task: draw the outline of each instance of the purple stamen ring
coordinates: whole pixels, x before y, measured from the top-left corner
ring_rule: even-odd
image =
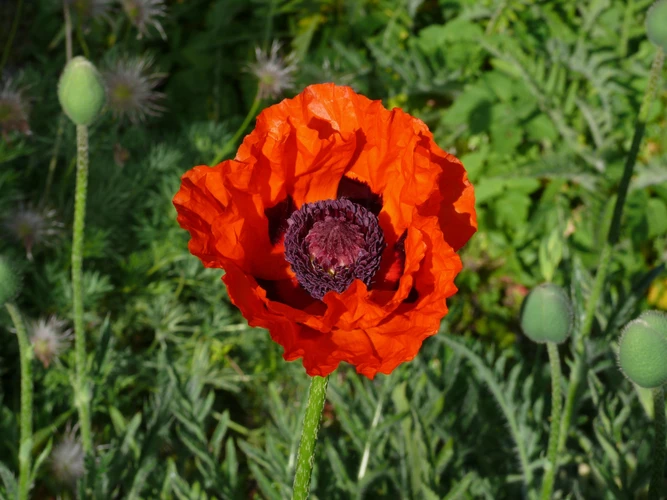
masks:
[[[300,284],[316,299],[322,299],[327,292],[332,291],[343,293],[355,279],[360,279],[369,287],[379,267],[382,253],[385,247],[384,237],[376,216],[365,208],[346,199],[342,198],[337,200],[326,200],[305,204],[290,216],[284,242],[286,260],[290,263]]]

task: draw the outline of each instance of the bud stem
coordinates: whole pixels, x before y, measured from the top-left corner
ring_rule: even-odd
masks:
[[[213,160],[212,165],[215,165],[221,162],[228,153],[232,151],[240,137],[244,133],[251,121],[255,116],[262,101],[260,97],[259,87],[251,107],[244,120],[231,139],[227,141],[223,147]]]
[[[81,48],[86,58],[90,60],[90,51],[85,40],[81,24],[80,18],[76,24],[76,32],[78,41]]]
[[[72,59],[73,55],[72,42],[72,28],[71,15],[68,3],[64,0],[63,1],[65,27],[66,54],[66,62],[68,62]]]
[[[89,161],[88,154],[88,127],[84,125],[77,125],[77,174],[76,181],[73,238],[71,259],[72,265],[72,282],[76,364],[75,401],[78,410],[83,447],[87,455],[92,454],[92,441],[88,387],[86,369],[86,355],[83,313],[82,269],[85,216]]]
[[[20,314],[16,307],[8,302],[6,306],[15,327],[19,345],[21,376],[21,399],[20,422],[19,469],[18,500],[29,500],[30,484],[32,453],[33,427],[33,385],[32,370],[33,350]]]
[[[311,380],[310,389],[297,458],[292,500],[304,500],[308,498],[312,471],[314,460],[314,454],[318,430],[325,401],[328,382],[328,377],[313,376]]]
[[[548,463],[543,481],[541,496],[542,500],[549,500],[551,497],[556,474],[558,467],[558,448],[562,406],[561,373],[561,363],[557,344],[551,342],[547,342],[547,347],[550,364],[552,384],[552,404],[551,413],[550,432],[547,457]]]
[[[665,388],[663,386],[654,390],[653,394],[655,435],[653,472],[649,489],[649,499],[656,500],[663,498],[664,473],[665,463],[667,453],[666,440],[666,432],[665,395]]]
[[[559,451],[563,451],[568,433],[580,384],[586,370],[585,347],[584,342],[591,332],[599,300],[602,294],[610,265],[613,246],[618,242],[622,215],[631,177],[644,133],[650,105],[656,93],[664,61],[664,52],[659,47],[654,57],[646,88],[635,126],[631,147],[627,157],[619,187],[612,220],[608,232],[607,238],[600,253],[600,261],[591,294],[586,307],[583,323],[575,342],[575,363],[570,375],[564,413],[560,432],[559,445]]]

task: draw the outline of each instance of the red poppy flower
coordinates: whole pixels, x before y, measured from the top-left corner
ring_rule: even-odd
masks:
[[[198,166],[187,172],[173,201],[178,213],[178,223],[191,234],[189,249],[208,267],[223,268],[230,298],[252,326],[269,329],[272,339],[283,346],[286,361],[301,358],[308,375],[327,376],[343,361],[353,364],[358,372],[372,379],[377,372],[390,373],[396,366],[415,357],[424,339],[436,333],[447,310],[446,299],[458,291],[453,282],[462,265],[456,251],[477,231],[473,189],[459,160],[439,149],[425,123],[396,108],[391,111],[346,87],[320,83],[306,88],[301,94],[264,110],[258,117],[255,130],[245,138],[234,159],[225,161],[214,167]]]

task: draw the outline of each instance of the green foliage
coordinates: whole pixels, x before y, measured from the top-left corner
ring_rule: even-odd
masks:
[[[664,21],[667,17],[667,2],[659,0],[654,3],[654,4],[649,10],[646,17],[646,28],[648,38],[658,47],[664,51],[667,51],[667,30]]]
[[[544,349],[520,336],[520,307],[529,289],[547,280],[568,289],[576,325],[581,323],[613,208],[614,198],[655,47],[646,39],[645,18],[651,0],[598,0],[585,3],[489,0],[193,0],[167,2],[164,41],[151,30],[141,38],[116,1],[109,21],[72,10],[74,54],[83,53],[102,69],[110,56],[151,54],[163,78],[157,90],[164,93],[165,113],[142,124],[119,122],[106,110],[90,128],[90,170],[83,277],[96,461],[86,463],[88,482],[77,486],[81,498],[186,499],[289,498],[308,382],[300,363],[286,364],[266,331],[250,328],[228,298],[219,269],[206,269],[187,251],[188,235],[178,227],[171,201],[183,173],[192,166],[209,163],[222,152],[253,103],[257,83],[248,69],[256,46],[268,50],[274,38],[283,41],[282,55],[292,52],[297,66],[293,95],[310,83],[328,81],[349,85],[390,107],[399,106],[427,123],[439,145],[462,160],[475,187],[480,231],[461,253],[464,264],[442,333],[426,341],[416,359],[370,382],[344,365],[332,375],[316,453],[312,495],[318,499],[377,498],[529,498],[538,490],[546,460],[550,383]],[[586,340],[588,368],[554,489],[559,498],[636,498],[648,488],[650,451],[645,435],[652,417],[644,394],[618,373],[612,343],[664,280],[667,209],[667,95],[662,91],[652,106],[626,206],[620,243],[614,248],[611,272],[590,338]],[[56,315],[71,321],[70,241],[76,156],[74,127],[61,116],[56,85],[66,59],[61,2],[38,0],[25,4],[5,69],[20,77],[31,103],[30,137],[13,130],[0,138],[0,254],[10,256],[25,276],[18,305],[28,318]],[[34,498],[73,497],[73,487],[56,483],[48,456],[76,421],[73,403],[74,354],[70,348],[47,369],[35,364]],[[17,489],[19,386],[17,346],[8,315],[0,313],[0,444],[0,498],[14,498]],[[55,210],[67,232],[27,260],[22,246],[3,232],[21,202]],[[12,2],[0,2],[0,27],[17,13]],[[0,52],[8,43],[1,33]]]
[[[5,256],[0,256],[0,306],[3,306],[7,303],[13,300],[19,291],[20,285],[20,277],[11,262]]]

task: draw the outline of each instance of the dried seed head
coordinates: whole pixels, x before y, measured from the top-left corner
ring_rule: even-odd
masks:
[[[151,72],[153,61],[151,57],[124,57],[116,60],[102,73],[107,89],[107,96],[109,107],[114,115],[120,119],[127,117],[131,122],[136,123],[142,121],[148,116],[157,117],[166,109],[158,103],[164,99],[165,95],[154,89],[165,79],[165,74]]]
[[[270,97],[275,98],[282,94],[283,91],[292,87],[293,83],[292,73],[296,70],[296,64],[291,60],[291,56],[285,59],[279,56],[280,43],[274,40],[268,54],[258,47],[256,49],[256,54],[257,62],[250,65],[249,70],[255,75],[258,80],[260,98]]]
[[[128,17],[138,30],[138,38],[148,34],[148,30],[149,26],[153,26],[159,33],[164,41],[166,38],[166,34],[160,22],[160,18],[166,17],[166,7],[163,0],[122,0],[123,7]]]
[[[521,319],[521,326],[524,333],[532,340],[539,343],[551,342],[556,343],[561,343],[568,339],[571,332],[573,321],[573,312],[571,303],[565,291],[560,287],[551,283],[545,283],[533,289],[526,298],[522,306]]]
[[[31,327],[30,340],[37,358],[41,361],[45,368],[48,368],[52,361],[58,357],[70,344],[70,339],[72,334],[71,330],[65,328],[66,322],[51,315],[48,319],[41,319],[32,323]]]
[[[6,219],[4,225],[10,234],[24,245],[28,259],[33,260],[32,250],[35,245],[51,246],[61,233],[64,225],[56,219],[56,210],[48,209],[39,210],[28,206],[20,205],[18,209]]]
[[[122,168],[129,159],[130,157],[130,152],[126,149],[119,143],[115,143],[113,147],[113,155],[115,164],[119,167]]]
[[[24,89],[19,87],[12,78],[5,78],[0,84],[0,132],[7,141],[10,133],[15,131],[25,135],[31,135],[31,132],[28,121],[29,106],[24,94]]]
[[[21,284],[21,278],[15,267],[12,264],[6,257],[0,255],[0,307],[14,299],[20,290]]]
[[[51,469],[55,478],[59,483],[71,486],[75,485],[78,479],[82,477],[85,471],[84,464],[85,455],[81,441],[76,436],[74,431],[68,430],[65,434],[60,442],[56,445],[51,454]]]

